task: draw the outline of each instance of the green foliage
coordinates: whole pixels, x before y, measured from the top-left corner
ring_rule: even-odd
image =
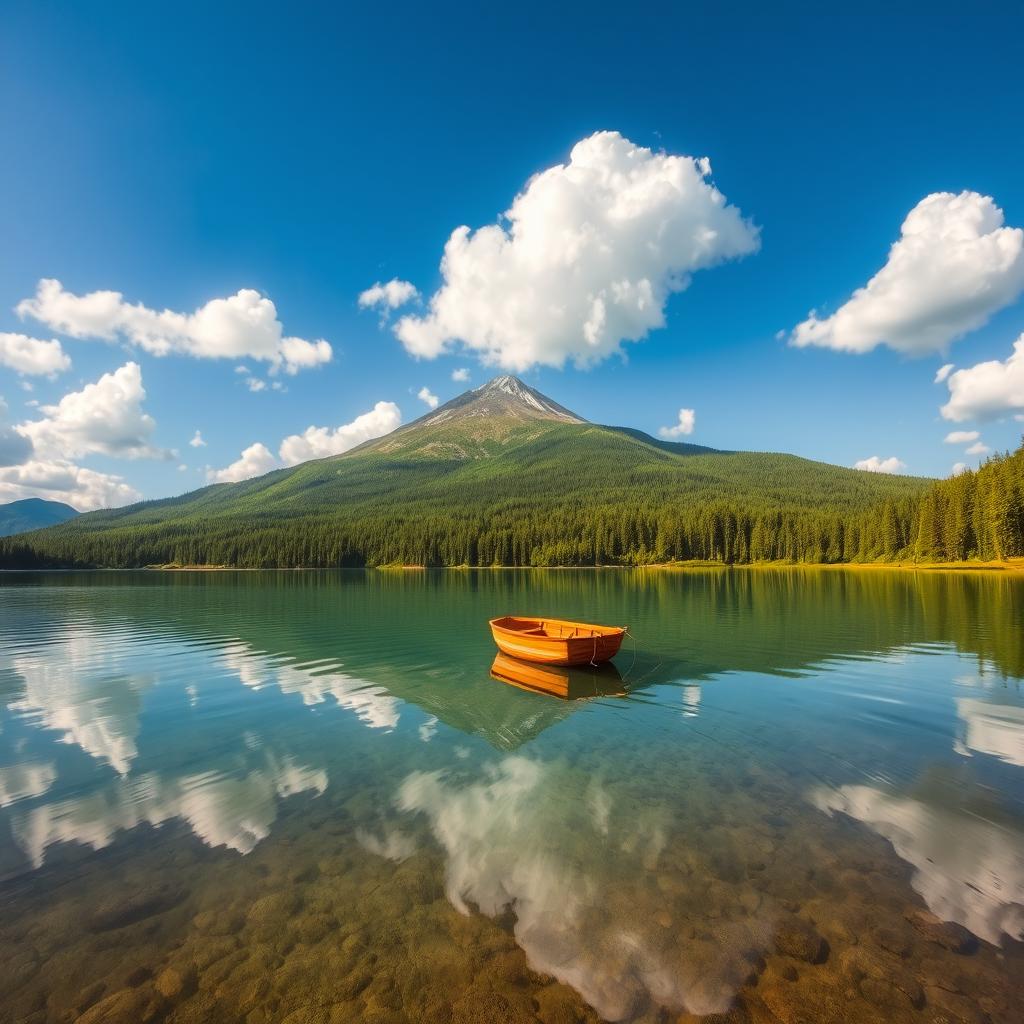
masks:
[[[981,470],[936,483],[916,478],[871,474],[778,454],[724,452],[658,443],[642,434],[586,424],[538,423],[509,428],[499,437],[471,437],[455,425],[402,443],[374,443],[360,450],[232,485],[217,485],[176,498],[85,515],[67,524],[0,541],[0,567],[82,566],[125,567],[165,564],[259,567],[325,567],[400,564],[447,565],[568,566],[702,560],[732,564],[765,561],[824,563],[918,559],[1006,558],[1024,555],[1024,450],[989,461]]]
[[[976,472],[966,472],[936,484],[922,499],[919,510],[914,554],[921,560],[956,561],[968,559],[999,560],[1024,556],[1024,442],[1016,452],[992,458]]]

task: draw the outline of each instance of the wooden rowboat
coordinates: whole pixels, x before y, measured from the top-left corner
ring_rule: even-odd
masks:
[[[621,676],[613,663],[609,662],[594,668],[589,666],[573,668],[530,663],[498,652],[490,669],[493,679],[530,691],[545,694],[568,700],[601,696],[621,696],[625,694],[625,687]]]
[[[538,619],[515,616],[503,616],[489,621],[495,642],[502,652],[522,660],[557,666],[597,664],[607,661],[618,652],[627,627],[605,626],[558,619]]]

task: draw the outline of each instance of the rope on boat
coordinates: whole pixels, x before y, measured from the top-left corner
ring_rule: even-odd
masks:
[[[628,627],[624,630],[625,635],[630,637],[633,642],[633,655],[630,667],[625,676],[623,681],[627,681],[635,665],[637,654],[637,645],[635,636],[630,631]],[[596,661],[596,657],[598,641],[598,635],[593,633],[594,645],[590,666],[597,668],[601,664]]]
[[[637,654],[637,645],[635,636],[630,631],[628,626],[625,631],[625,635],[629,636],[633,643],[633,655],[630,667],[624,678],[624,682],[628,680],[635,666]]]

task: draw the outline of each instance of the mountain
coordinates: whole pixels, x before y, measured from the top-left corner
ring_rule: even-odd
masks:
[[[587,421],[511,375],[503,375],[494,378],[483,386],[466,392],[433,411],[388,436],[392,438],[424,427],[472,421],[486,421],[493,423],[502,420],[519,423],[550,421],[582,423]]]
[[[174,498],[88,514],[60,527],[0,543],[0,564],[129,566],[170,563],[257,566],[315,566],[403,564],[605,564],[704,558],[729,561],[775,558],[830,560],[870,555],[871,545],[905,546],[915,503],[930,481],[856,471],[783,454],[734,452],[657,440],[638,430],[592,424],[511,375],[502,375],[391,433],[338,456],[314,461],[235,484],[218,484]]]
[[[60,502],[43,500],[38,498],[29,498],[0,505],[0,537],[12,535],[39,529],[64,522],[79,515],[78,511],[69,505]]]
[[[511,375],[500,375],[478,388],[466,392],[433,411],[381,438],[364,445],[361,451],[371,449],[386,453],[405,452],[428,456],[462,458],[496,454],[508,449],[510,442],[519,443],[533,439],[550,430],[553,424],[587,424],[586,420]],[[715,450],[696,445],[658,441],[640,431],[627,428],[607,428],[667,451],[691,454]]]
[[[355,451],[363,453],[370,451],[392,455],[401,454],[444,461],[496,455],[508,447],[537,437],[555,424],[584,424],[583,419],[513,376],[502,375],[475,389],[466,392],[447,403],[389,434],[363,445]]]

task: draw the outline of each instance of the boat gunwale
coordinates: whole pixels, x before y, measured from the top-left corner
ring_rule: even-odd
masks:
[[[573,620],[565,620],[554,618],[538,618],[533,616],[505,615],[488,621],[491,629],[519,638],[527,637],[532,642],[544,642],[565,643],[576,640],[589,641],[596,639],[611,639],[623,637],[629,628],[624,626],[605,626]],[[575,627],[579,629],[588,629],[592,631],[591,635],[561,636],[551,636],[508,627],[502,623],[510,619],[537,623],[542,626],[549,623]]]

